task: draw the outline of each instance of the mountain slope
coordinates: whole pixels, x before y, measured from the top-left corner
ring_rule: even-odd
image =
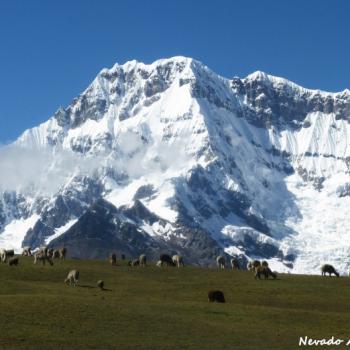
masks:
[[[138,203],[148,212],[146,221],[141,211],[137,210],[132,219],[124,213],[122,221],[132,223],[134,232],[142,232],[145,244],[149,243],[155,247],[151,254],[166,248],[174,252],[180,252],[197,263],[209,264],[219,251],[238,256],[243,260],[256,257],[269,259],[274,268],[302,272],[315,272],[323,261],[332,262],[345,271],[348,265],[347,256],[350,249],[346,248],[348,225],[345,209],[349,203],[350,183],[349,175],[350,157],[348,136],[350,117],[350,92],[330,93],[305,89],[287,80],[256,72],[243,79],[220,77],[198,61],[182,56],[157,61],[149,65],[133,61],[101,71],[91,85],[66,108],[61,108],[45,123],[33,129],[25,131],[7,151],[24,150],[40,161],[36,175],[22,186],[3,185],[3,197],[0,205],[0,245],[19,247],[19,242],[31,245],[68,243],[77,233],[85,251],[74,250],[76,255],[101,257],[113,248],[135,256],[141,250],[127,246],[124,238],[114,244],[112,238],[95,230],[93,234],[104,242],[98,255],[85,236],[84,220],[97,201],[106,201],[115,208],[116,212],[130,210]],[[12,227],[18,220],[22,220],[20,239],[13,240]],[[117,225],[105,231],[121,232]],[[194,245],[189,244],[193,239],[198,242]],[[150,222],[149,215],[155,216]]]

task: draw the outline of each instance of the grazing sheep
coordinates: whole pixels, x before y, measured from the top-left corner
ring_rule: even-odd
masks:
[[[62,247],[59,249],[60,259],[65,260],[67,251],[68,250],[64,247]]]
[[[264,267],[269,267],[268,262],[265,260],[261,262],[261,266]]]
[[[58,249],[55,249],[52,254],[52,258],[55,259],[59,259],[60,257],[60,253]]]
[[[10,266],[17,266],[19,262],[19,258],[17,257],[13,257],[9,259],[8,264]]]
[[[256,260],[252,261],[249,261],[247,265],[247,269],[251,271],[255,271],[256,267],[262,266],[261,265],[260,261]]]
[[[158,262],[157,260],[156,266],[158,267],[162,267],[162,262],[160,259]]]
[[[265,266],[259,266],[255,267],[255,279],[261,279],[261,275],[263,275],[265,279],[268,279],[269,275],[270,276],[274,279],[278,278],[277,277],[277,274],[273,272],[272,272],[270,268]]]
[[[261,275],[264,275],[265,279],[267,278],[265,271],[265,267],[259,266],[260,267],[256,267],[255,270],[255,279],[261,279]]]
[[[239,262],[238,259],[234,258],[232,258],[231,261],[231,265],[232,269],[236,269],[239,270],[240,268]]]
[[[110,256],[109,261],[112,266],[118,265],[117,264],[117,257],[115,253],[112,253]]]
[[[160,257],[161,265],[162,267],[165,263],[168,266],[173,266],[174,268],[175,264],[170,256],[171,255],[165,254],[161,254]]]
[[[104,290],[104,281],[103,280],[99,280],[98,282],[97,280],[97,285],[100,290]]]
[[[47,255],[47,249],[40,249],[40,250],[34,253],[34,264],[36,264],[38,260],[42,262],[42,265],[46,265],[45,264],[47,260],[52,267],[53,263],[52,258]]]
[[[218,290],[210,290],[208,293],[208,301],[211,302],[225,303],[225,299],[224,294],[222,291]]]
[[[0,262],[5,262],[6,260],[6,250],[1,248],[0,251]]]
[[[173,263],[179,268],[181,265],[183,268],[184,264],[182,256],[178,255],[174,255],[172,258]]]
[[[33,254],[34,260],[34,264],[36,264],[38,260],[41,261],[42,261],[42,260],[44,256],[45,255],[41,252],[43,251],[38,250],[40,251],[38,251]],[[45,262],[43,262],[43,265],[45,265]]]
[[[139,266],[140,264],[140,263],[139,259],[135,259],[131,262],[131,266]]]
[[[339,276],[339,274],[332,265],[326,264],[324,264],[321,268],[321,270],[322,276],[326,276],[326,273],[330,274],[328,275],[331,276],[333,274],[337,276],[338,278]]]
[[[13,257],[14,255],[14,250],[10,250],[0,249],[0,258],[2,262],[6,263],[8,258]]]
[[[14,250],[6,250],[6,259],[12,257],[14,257],[15,253]]]
[[[40,251],[45,255],[47,256],[48,254],[48,248],[45,246],[42,247],[38,250]]]
[[[143,267],[146,267],[146,256],[145,254],[141,254],[139,258],[139,265]]]
[[[24,247],[21,255],[24,256],[32,256],[31,247]]]
[[[225,269],[225,265],[226,263],[225,259],[223,255],[219,255],[216,259],[217,265],[219,268],[224,269]]]
[[[54,250],[53,248],[48,248],[47,251],[47,256],[51,258],[53,258]]]
[[[78,284],[79,278],[79,271],[77,270],[71,270],[68,274],[66,279],[64,281],[67,285],[68,281],[70,286],[73,285],[74,287]]]

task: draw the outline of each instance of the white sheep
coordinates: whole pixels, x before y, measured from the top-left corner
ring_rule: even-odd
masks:
[[[173,263],[179,268],[180,266],[184,266],[184,264],[182,256],[178,255],[174,255],[172,258]]]
[[[60,259],[65,260],[67,252],[67,248],[66,247],[62,247],[60,248],[59,249]]]
[[[147,261],[146,256],[145,254],[141,254],[139,258],[139,265],[143,267],[146,267],[146,259]]]
[[[22,252],[22,256],[32,256],[31,247],[24,247]]]
[[[1,248],[0,251],[0,262],[6,262],[6,250]]]
[[[69,285],[77,286],[79,279],[79,271],[77,270],[71,270],[68,274],[66,280],[65,278],[64,283],[68,283],[69,281]]]

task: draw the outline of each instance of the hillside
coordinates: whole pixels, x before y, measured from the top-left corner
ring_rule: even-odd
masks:
[[[335,337],[347,339],[350,319],[350,307],[348,301],[350,297],[349,278],[344,278],[281,274],[278,280],[256,281],[250,272],[186,267],[182,269],[149,267],[145,268],[133,268],[125,266],[112,267],[105,261],[82,261],[76,260],[56,261],[54,267],[33,265],[31,258],[21,258],[20,266],[11,268],[4,264],[0,264],[0,348],[8,350],[17,349],[38,349],[39,344],[45,344],[45,349],[146,349],[160,349],[164,350],[179,349],[262,349],[290,350],[298,348],[299,336],[307,336],[317,339]],[[81,275],[80,286],[75,288],[64,285],[63,280],[70,268],[79,268]],[[226,304],[212,304],[207,302],[207,291],[214,288],[223,290],[227,300]],[[95,284],[98,279],[104,279],[107,291],[98,290]]]

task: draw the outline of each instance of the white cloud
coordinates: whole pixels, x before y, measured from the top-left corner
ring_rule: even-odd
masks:
[[[21,192],[27,192],[33,190],[48,194],[56,192],[60,186],[66,182],[74,173],[86,173],[92,170],[91,163],[78,155],[68,151],[60,150],[48,150],[28,149],[13,145],[0,147],[0,190],[13,190]]]

